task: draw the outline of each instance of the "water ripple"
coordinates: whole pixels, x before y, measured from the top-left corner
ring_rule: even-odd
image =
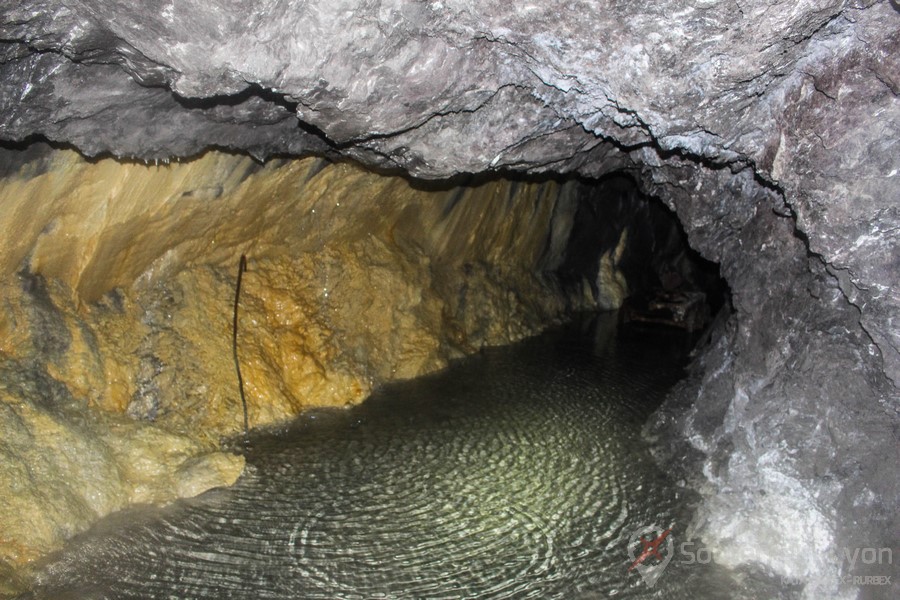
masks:
[[[310,412],[288,432],[256,438],[248,472],[233,489],[218,490],[161,510],[132,511],[111,517],[40,569],[33,598],[294,598],[315,599],[426,598],[720,598],[734,597],[731,580],[706,566],[672,566],[663,585],[651,591],[628,568],[626,545],[632,531],[647,524],[688,520],[685,496],[655,467],[639,439],[639,426],[680,374],[678,362],[685,344],[678,338],[627,339],[616,335],[614,321],[604,320],[578,333],[558,332],[510,348],[487,351],[436,376],[390,386],[354,410]]]

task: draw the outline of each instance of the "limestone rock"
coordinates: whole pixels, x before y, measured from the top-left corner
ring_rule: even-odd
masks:
[[[57,548],[62,541],[85,529],[100,517],[131,504],[146,502],[167,502],[179,496],[194,495],[210,488],[232,484],[243,468],[243,457],[220,453],[208,454],[202,462],[186,463],[193,456],[210,449],[187,436],[170,433],[153,426],[136,424],[127,419],[93,411],[73,396],[65,386],[35,365],[3,363],[3,387],[0,391],[0,423],[5,434],[0,446],[0,506],[0,564],[22,564]]]
[[[481,0],[308,2],[158,1],[112,4],[100,1],[25,0],[5,5],[0,16],[0,139],[20,141],[35,135],[73,144],[84,152],[150,160],[189,155],[211,144],[263,155],[320,151],[428,178],[494,170],[573,172],[592,177],[623,169],[677,212],[695,249],[720,264],[733,292],[735,315],[697,366],[707,369],[661,412],[653,429],[673,465],[689,464],[715,524],[705,534],[728,548],[724,531],[764,520],[758,492],[786,501],[771,523],[773,532],[795,527],[828,531],[821,549],[887,543],[882,532],[896,530],[900,483],[883,465],[896,464],[900,357],[897,194],[900,177],[900,14],[894,1],[794,0],[607,2],[550,1],[527,6]],[[151,253],[93,254],[89,262],[61,242],[58,250],[33,244],[49,221],[22,222],[23,239],[2,243],[0,263],[15,270],[32,248],[41,273],[60,278],[90,302],[143,274],[170,274],[199,250],[221,269],[251,243],[235,234],[217,241],[214,251],[201,235],[164,256]],[[123,227],[98,207],[94,221],[108,231],[97,247],[116,248],[126,239],[148,240],[150,225],[175,232],[184,212],[209,210],[211,220],[233,214],[203,202],[220,181],[200,185],[194,208],[172,202]],[[790,550],[753,540],[765,564],[816,584],[809,597],[845,595],[814,552],[798,563]],[[461,346],[475,329],[477,339],[513,337],[528,329],[463,313],[449,321]],[[416,311],[402,326],[434,320],[434,303],[401,287],[397,296]],[[103,363],[120,389],[102,396],[105,402],[123,404],[134,392],[115,375],[132,370],[112,360]],[[166,348],[165,308],[158,309],[146,348]],[[411,370],[440,362],[441,346],[420,338],[411,354],[430,357]],[[145,397],[163,382],[151,353],[144,352]],[[274,204],[265,213],[240,212],[248,232],[279,216]],[[488,284],[477,294],[497,312],[510,300]],[[249,367],[261,378],[281,368],[274,360]],[[65,216],[66,200],[57,196],[53,207],[32,209]],[[312,334],[336,340],[342,330],[318,325]],[[152,414],[155,403],[142,399],[133,411]],[[406,268],[419,274],[434,270],[407,260]],[[68,341],[50,337],[42,352]],[[79,370],[59,364],[71,381]],[[473,271],[487,282],[501,274]],[[274,402],[272,418],[288,409]],[[340,212],[319,207],[329,220]],[[281,340],[301,348],[306,339]]]
[[[538,331],[573,307],[592,305],[593,297],[572,297],[544,272],[562,259],[563,242],[547,243],[552,219],[570,220],[579,184],[491,182],[475,187],[420,190],[403,178],[380,176],[347,164],[332,165],[318,159],[256,163],[249,157],[212,153],[195,160],[162,165],[122,164],[108,158],[91,163],[70,150],[36,156],[7,177],[0,193],[3,226],[21,234],[0,252],[3,292],[0,296],[0,369],[4,461],[0,469],[0,560],[19,564],[44,554],[106,514],[132,503],[164,503],[236,481],[244,458],[216,450],[243,429],[243,418],[231,348],[236,269],[242,252],[250,256],[240,299],[238,348],[252,427],[283,423],[309,406],[341,406],[360,402],[378,383],[425,374],[485,345],[507,343]]]

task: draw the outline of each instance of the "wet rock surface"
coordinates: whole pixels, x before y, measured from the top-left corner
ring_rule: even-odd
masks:
[[[312,410],[284,430],[255,436],[246,474],[235,486],[160,510],[134,510],[108,518],[39,568],[30,599],[78,597],[130,599],[169,598],[172,594],[199,599],[249,595],[270,599],[461,598],[526,598],[591,600],[600,597],[719,600],[789,599],[775,579],[741,577],[704,559],[701,543],[688,540],[687,553],[675,552],[654,586],[648,587],[638,570],[628,570],[631,535],[649,523],[680,524],[674,541],[685,542],[694,495],[659,470],[640,438],[641,424],[679,377],[690,342],[673,331],[638,332],[617,326],[617,315],[607,314],[506,347],[489,349],[456,362],[444,372],[383,387],[363,404],[346,411]]]
[[[242,408],[231,348],[236,271],[241,254],[249,256],[249,269],[243,277],[238,324],[238,354],[245,384],[250,426],[280,424],[312,406],[346,406],[360,402],[379,384],[439,370],[452,358],[534,334],[571,311],[593,307],[594,296],[566,292],[550,274],[564,258],[567,229],[551,234],[553,220],[570,222],[583,186],[577,183],[494,181],[468,187],[416,188],[403,178],[380,176],[349,164],[331,164],[320,159],[270,161],[262,166],[245,156],[210,153],[197,160],[160,166],[124,165],[109,158],[91,163],[73,151],[35,152],[0,187],[3,227],[20,235],[0,252],[3,288],[0,304],[0,394],[4,431],[0,492],[5,507],[0,524],[0,560],[20,565],[49,551],[105,514],[135,503],[163,503],[233,482],[243,468],[243,458],[221,450],[223,443],[243,429]]]
[[[899,462],[897,385],[900,380],[898,208],[900,117],[900,14],[892,1],[545,2],[536,7],[472,1],[427,2],[274,2],[251,6],[241,2],[79,3],[27,0],[5,7],[0,15],[0,139],[20,141],[35,135],[74,145],[84,152],[152,160],[188,155],[213,144],[257,154],[325,152],[428,178],[488,170],[555,171],[597,176],[622,169],[676,211],[695,250],[719,264],[732,290],[735,315],[716,330],[718,336],[697,364],[704,367],[649,427],[673,465],[689,465],[686,474],[704,491],[711,524],[703,534],[736,562],[758,562],[810,584],[810,595],[855,595],[857,588],[841,586],[815,554],[770,541],[789,533],[823,551],[892,544],[900,489],[890,466]],[[12,241],[2,248],[17,266],[27,251]],[[61,252],[45,269],[74,260]],[[153,402],[134,405],[138,414],[153,412]],[[145,368],[150,391],[155,367],[149,358]]]

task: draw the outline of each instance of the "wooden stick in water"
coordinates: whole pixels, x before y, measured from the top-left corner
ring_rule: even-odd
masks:
[[[238,318],[239,304],[242,280],[243,273],[247,271],[247,264],[246,255],[241,254],[234,303],[233,328],[233,335],[232,342],[233,356],[239,384],[240,395],[243,409],[244,431],[244,441],[245,447],[249,447],[250,443],[249,436],[249,429],[248,412],[238,354]]]

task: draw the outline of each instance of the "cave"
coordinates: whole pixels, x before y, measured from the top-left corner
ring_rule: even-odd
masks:
[[[207,3],[177,0],[124,3],[23,0],[0,9],[0,199],[2,300],[0,314],[0,597],[29,598],[69,545],[96,528],[112,536],[142,507],[190,506],[254,480],[253,454],[287,430],[314,438],[312,421],[335,421],[351,440],[359,415],[410,413],[402,431],[414,438],[448,416],[412,401],[391,404],[383,390],[454,389],[451,374],[485,380],[475,366],[505,348],[536,348],[535,336],[574,321],[584,334],[688,341],[681,373],[635,425],[647,457],[691,505],[692,519],[637,533],[666,543],[669,560],[684,563],[686,547],[703,548],[722,581],[744,586],[732,598],[892,598],[900,595],[895,553],[900,526],[899,281],[900,7],[892,0],[839,1],[547,2],[537,5],[442,1]],[[662,557],[650,582],[631,572],[629,531],[596,541],[613,557],[605,587],[568,588],[543,597],[661,597],[667,590]],[[535,513],[513,511],[495,530],[540,542],[544,566],[560,564]],[[385,582],[345,597],[406,597]],[[495,584],[483,597],[522,597],[539,592]],[[668,373],[649,346],[638,368]],[[296,550],[301,531],[285,537]]]

